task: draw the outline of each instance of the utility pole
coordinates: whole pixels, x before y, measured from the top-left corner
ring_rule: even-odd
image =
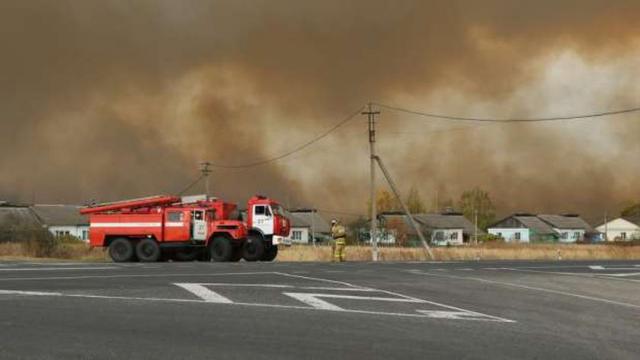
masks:
[[[607,210],[605,210],[604,215],[604,220],[605,232],[605,236],[604,240],[605,242],[608,241],[608,215]]]
[[[367,111],[363,111],[361,115],[367,115],[368,120],[370,155],[370,214],[371,218],[370,229],[370,239],[372,246],[372,261],[378,261],[378,251],[376,231],[377,225],[376,203],[375,194],[375,164],[376,160],[375,145],[375,116],[380,114],[380,111],[372,111],[372,103],[368,103]]]
[[[477,246],[478,242],[477,233],[478,231],[478,212],[477,208],[474,208],[474,241]]]
[[[315,236],[315,226],[314,222],[315,214],[316,211],[313,207],[311,210],[311,239],[313,247],[316,247]]]
[[[410,212],[408,208],[402,199],[398,190],[390,174],[379,156],[375,156],[374,160],[375,159],[380,167],[381,170],[393,192],[397,200],[400,204],[405,214],[408,218],[410,223],[414,230],[417,234],[421,241],[430,259],[433,260],[434,256],[424,236],[422,231],[416,222],[413,216]]]
[[[200,169],[203,177],[205,177],[205,192],[208,199],[210,193],[209,174],[213,171],[208,168],[213,164],[211,162],[207,161],[204,161],[200,162]]]

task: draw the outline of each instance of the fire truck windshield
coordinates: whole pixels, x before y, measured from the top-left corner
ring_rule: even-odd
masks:
[[[284,215],[284,211],[280,205],[274,205],[276,204],[272,205],[271,206],[272,210],[275,215]]]

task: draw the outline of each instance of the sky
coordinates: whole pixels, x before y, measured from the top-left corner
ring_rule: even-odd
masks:
[[[326,131],[371,101],[425,112],[484,117],[533,117],[592,113],[640,106],[640,1],[573,0],[522,2],[506,0],[466,1],[295,1],[291,0],[155,1],[5,1],[0,2],[0,135],[0,200],[47,203],[85,203],[91,200],[106,201],[164,193],[178,193],[198,177],[198,162],[205,160],[221,165],[241,165],[281,155]],[[378,118],[377,149],[404,194],[414,185],[428,205],[458,198],[463,191],[477,186],[488,191],[502,214],[518,211],[586,214],[589,218],[615,212],[640,198],[640,184],[635,180],[640,172],[640,113],[558,123],[514,124],[473,124],[431,119],[382,109]],[[210,179],[213,194],[235,202],[244,202],[254,193],[266,194],[292,207],[311,207],[351,213],[364,213],[368,197],[369,166],[366,117],[356,116],[338,130],[294,155],[260,166],[239,169],[215,168]],[[190,192],[204,191],[200,182]]]

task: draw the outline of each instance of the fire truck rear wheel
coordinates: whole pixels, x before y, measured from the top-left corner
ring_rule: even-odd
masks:
[[[128,239],[124,238],[118,238],[113,240],[110,244],[108,249],[109,255],[114,262],[126,262],[133,261],[134,257],[134,248],[132,243]]]
[[[215,237],[211,242],[209,246],[210,255],[212,260],[216,262],[225,262],[230,260],[233,254],[233,247],[230,240],[225,237]]]
[[[256,261],[260,260],[263,256],[265,249],[264,243],[261,236],[257,235],[249,235],[245,241],[242,248],[242,257],[247,261]]]
[[[141,262],[154,262],[158,261],[161,255],[161,251],[159,246],[155,240],[146,238],[148,239],[143,239],[138,242],[136,246],[136,254],[138,258]]]
[[[272,245],[266,249],[262,258],[261,257],[261,261],[273,261],[277,256],[278,252],[278,248],[276,245]]]

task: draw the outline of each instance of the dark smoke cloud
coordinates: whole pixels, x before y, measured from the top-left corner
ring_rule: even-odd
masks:
[[[92,198],[106,200],[180,190],[197,175],[197,162],[203,158],[230,165],[272,156],[301,143],[372,99],[459,114],[534,115],[540,112],[580,112],[622,107],[638,102],[636,56],[639,52],[640,4],[636,1],[579,0],[518,2],[504,0],[474,1],[164,1],[4,1],[0,3],[0,134],[0,197],[15,200],[49,202],[82,202]],[[624,164],[640,151],[636,135],[640,125],[628,119],[597,125],[606,138],[601,142],[589,134],[590,122],[558,126],[516,125],[447,132],[437,132],[457,125],[441,123],[432,126],[384,111],[380,129],[380,150],[404,189],[416,184],[430,201],[436,191],[455,198],[464,189],[478,185],[490,190],[503,210],[570,211],[594,214],[636,198],[640,189],[632,184],[639,166]],[[238,201],[260,191],[296,205],[361,210],[366,202],[367,163],[364,124],[361,118],[327,139],[285,161],[246,170],[215,170],[212,183],[217,194]],[[565,84],[566,94],[548,94],[541,79],[548,66],[568,51],[592,68],[613,66],[627,78],[617,82]],[[571,106],[564,102],[587,87],[593,87],[595,96]]]

